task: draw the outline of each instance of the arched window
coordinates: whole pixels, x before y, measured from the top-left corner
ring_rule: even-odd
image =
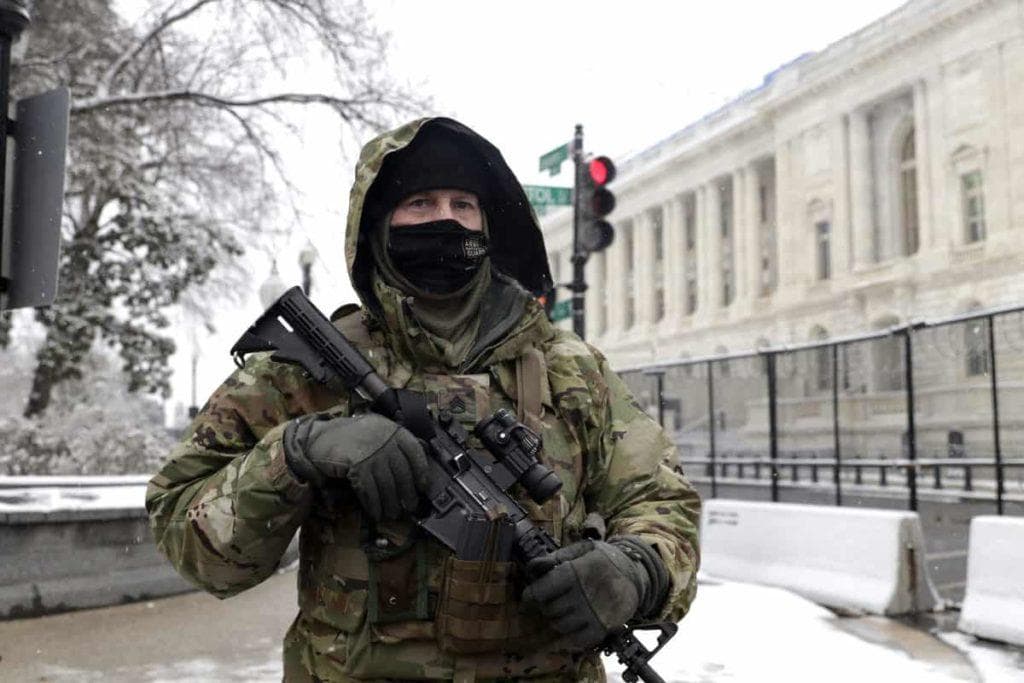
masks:
[[[902,141],[900,147],[899,160],[900,220],[903,255],[911,255],[917,252],[919,244],[919,227],[915,130],[911,125]]]

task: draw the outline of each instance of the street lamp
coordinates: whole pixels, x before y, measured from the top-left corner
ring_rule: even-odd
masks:
[[[306,245],[299,254],[299,263],[302,273],[302,284],[303,290],[307,297],[311,295],[311,289],[312,285],[311,276],[311,267],[316,259],[317,253],[311,242],[307,240]]]
[[[269,308],[288,288],[279,275],[277,270],[276,259],[272,263],[272,270],[266,281],[259,287],[259,298],[264,309]]]

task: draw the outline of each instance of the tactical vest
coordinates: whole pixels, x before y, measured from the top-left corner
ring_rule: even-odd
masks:
[[[373,523],[363,516],[353,499],[315,506],[300,535],[299,597],[301,613],[294,627],[308,644],[302,663],[320,679],[334,680],[339,672],[358,680],[396,680],[437,677],[430,672],[454,668],[456,680],[511,679],[546,673],[565,675],[565,680],[582,680],[581,667],[593,672],[601,670],[596,658],[548,651],[558,635],[518,601],[525,582],[519,566],[499,561],[461,561],[407,520]],[[392,353],[366,330],[360,313],[349,313],[335,323],[392,385],[424,392],[432,409],[446,409],[471,432],[474,424],[502,406],[515,410],[523,422],[542,435],[544,446],[540,459],[563,480],[563,492],[539,506],[520,490],[513,492],[533,520],[564,544],[579,540],[585,514],[581,491],[583,478],[582,433],[588,400],[569,396],[570,406],[552,400],[552,385],[542,352],[531,347],[515,360],[494,365],[480,375],[441,375],[416,373],[396,363]],[[353,396],[332,407],[330,412],[344,416],[368,409],[363,400]],[[604,674],[590,673],[585,680],[600,680]],[[482,447],[474,435],[470,446]]]

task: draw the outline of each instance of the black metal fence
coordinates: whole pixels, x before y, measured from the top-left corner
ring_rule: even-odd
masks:
[[[955,494],[974,500],[991,500],[1000,515],[1007,501],[1024,502],[1024,306],[973,313],[945,320],[889,327],[870,334],[742,354],[666,362],[627,369],[621,373],[640,403],[668,429],[679,446],[682,465],[691,479],[708,484],[713,498],[724,483],[767,487],[772,501],[785,500],[785,491],[803,487],[828,488],[839,506],[847,493],[906,497],[908,509],[917,510],[921,495]]]

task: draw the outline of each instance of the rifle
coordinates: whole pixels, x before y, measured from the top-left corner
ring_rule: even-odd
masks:
[[[230,350],[236,364],[242,367],[245,354],[271,351],[273,360],[300,365],[313,380],[326,384],[336,380],[368,401],[374,411],[402,425],[427,444],[432,472],[429,495],[430,511],[416,523],[461,559],[482,559],[486,553],[495,553],[500,560],[514,559],[524,564],[558,549],[558,542],[530,519],[523,507],[507,492],[519,482],[535,502],[542,503],[562,488],[557,475],[537,460],[541,445],[540,436],[521,423],[511,412],[503,408],[476,423],[473,430],[489,452],[485,454],[468,446],[468,431],[444,409],[436,417],[431,414],[421,393],[389,387],[362,355],[308,299],[298,286],[288,290],[252,324]],[[623,677],[627,682],[665,683],[647,662],[676,634],[677,626],[670,622],[641,627],[624,625],[610,635],[599,647],[606,654],[614,653],[626,668]],[[651,652],[633,633],[638,630],[659,630],[657,647]]]

